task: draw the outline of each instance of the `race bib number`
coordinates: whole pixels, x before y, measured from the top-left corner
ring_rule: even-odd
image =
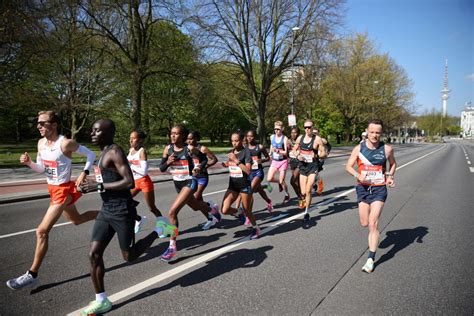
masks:
[[[258,159],[259,161],[258,156],[253,156],[251,157],[252,159],[252,168],[250,169],[255,170],[257,170],[259,166],[258,161]]]
[[[102,175],[101,170],[98,166],[95,166],[94,169],[95,178],[97,183],[103,183],[103,179]]]
[[[313,162],[313,158],[314,156],[313,151],[309,150],[300,150],[300,154],[302,155],[304,162],[308,163],[312,163]]]
[[[228,162],[229,173],[231,178],[241,178],[243,177],[243,173],[241,168],[236,164],[233,162]]]
[[[190,176],[189,171],[189,165],[188,160],[175,160],[170,167],[170,172],[172,175],[174,180],[180,181],[184,180],[189,179]]]
[[[362,184],[371,185],[376,185],[385,184],[385,177],[383,171],[382,166],[378,165],[379,166],[374,166],[362,165],[361,168],[360,173],[364,178]]]
[[[43,164],[45,173],[48,178],[53,179],[57,179],[58,177],[58,166],[57,161],[43,160]]]
[[[283,157],[280,153],[274,152],[273,151],[272,156],[273,160],[282,160],[283,158]]]

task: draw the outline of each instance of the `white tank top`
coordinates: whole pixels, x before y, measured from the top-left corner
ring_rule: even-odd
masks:
[[[61,149],[61,144],[64,138],[63,134],[59,136],[58,140],[54,143],[52,147],[49,147],[48,148],[46,138],[40,146],[39,150],[39,154],[41,158],[44,168],[47,179],[47,183],[53,185],[58,185],[69,182],[71,177],[71,166],[72,160],[68,157],[64,155]]]
[[[142,146],[140,149],[133,154],[129,153],[127,157],[127,159],[129,162],[133,175],[134,180],[137,180],[142,178],[147,175],[142,173],[144,172],[137,172],[141,169],[140,166],[140,152],[145,149]]]

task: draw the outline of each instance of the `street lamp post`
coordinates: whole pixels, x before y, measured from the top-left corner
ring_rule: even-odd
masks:
[[[295,84],[294,80],[295,72],[294,66],[295,56],[293,51],[294,49],[295,36],[296,32],[300,30],[301,29],[297,26],[296,26],[292,28],[292,33],[291,52],[292,56],[291,71],[291,112],[292,116],[294,114],[295,96]]]

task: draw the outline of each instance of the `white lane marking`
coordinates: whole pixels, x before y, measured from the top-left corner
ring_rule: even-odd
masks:
[[[35,229],[32,229],[24,231],[2,235],[1,234],[0,239],[5,238],[11,237],[36,231],[36,227]],[[72,224],[71,222],[67,222],[65,223],[56,224],[52,227],[56,227],[68,225]]]
[[[469,167],[471,173],[474,173],[474,167]]]
[[[468,159],[467,164],[469,164],[470,166],[471,163]]]
[[[127,297],[132,295],[169,278],[214,258],[250,241],[251,241],[250,237],[244,237],[228,245],[213,251],[170,270],[155,276],[116,293],[108,297],[111,302],[116,302]],[[262,229],[261,234],[264,235],[286,223],[304,216],[303,212],[297,214],[274,223]],[[312,212],[320,206],[325,206],[344,196],[346,196],[355,191],[355,188],[343,192],[335,197],[327,201],[320,202],[314,205],[309,211]],[[441,148],[427,154],[403,165],[397,168],[397,170],[402,168],[442,149]],[[69,315],[78,315],[86,306],[83,307],[68,314]]]

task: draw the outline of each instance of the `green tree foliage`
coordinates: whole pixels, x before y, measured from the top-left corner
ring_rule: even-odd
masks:
[[[447,116],[443,117],[441,111],[435,111],[433,108],[430,112],[426,112],[416,118],[417,125],[419,130],[423,130],[426,136],[438,136],[455,135],[459,135],[461,131],[461,128],[459,124],[459,117]]]

